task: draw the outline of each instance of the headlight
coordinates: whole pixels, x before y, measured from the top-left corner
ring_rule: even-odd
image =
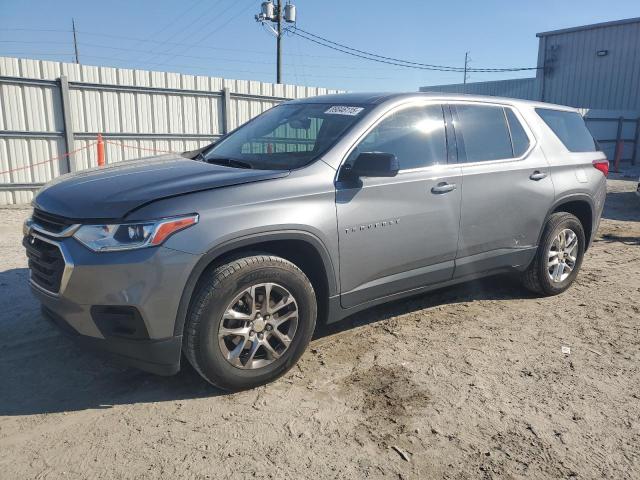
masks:
[[[199,218],[197,214],[168,218],[143,222],[117,224],[83,225],[73,235],[77,240],[90,249],[97,252],[120,250],[129,250],[160,245],[172,234],[196,224]]]

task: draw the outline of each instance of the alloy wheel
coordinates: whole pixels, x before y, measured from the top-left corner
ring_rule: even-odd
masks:
[[[556,283],[560,283],[567,279],[575,267],[577,259],[578,249],[579,243],[577,234],[572,229],[562,229],[553,240],[548,252],[548,275],[552,282]]]
[[[218,340],[219,346],[226,360],[235,367],[243,369],[257,369],[268,365],[280,358],[289,348],[298,327],[298,305],[293,295],[284,287],[276,283],[262,283],[251,286],[239,293],[226,308],[218,330]]]

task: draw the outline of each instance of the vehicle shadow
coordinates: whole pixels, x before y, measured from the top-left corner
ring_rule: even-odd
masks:
[[[183,370],[174,377],[162,377],[120,366],[83,349],[43,318],[38,302],[31,295],[28,285],[28,269],[20,268],[0,272],[0,287],[3,293],[0,303],[0,377],[2,384],[0,391],[0,416],[30,415],[90,409],[105,409],[115,405],[166,401],[216,396],[222,393],[202,380],[183,358]]]
[[[318,339],[333,335],[350,329],[387,320],[394,317],[437,306],[482,300],[508,300],[528,298],[534,298],[534,295],[525,289],[516,275],[502,274],[471,281],[402,299],[391,302],[356,313],[337,323],[318,327],[313,338]]]
[[[117,365],[81,348],[42,317],[37,303],[28,293],[25,280],[18,289],[15,309],[3,310],[0,314],[0,374],[3,386],[0,392],[0,416],[31,415],[92,409],[106,409],[118,405],[161,402],[218,396],[226,393],[206,384],[183,358],[181,372],[172,377],[161,377]],[[445,304],[484,299],[512,299],[530,295],[510,276],[499,276],[477,281],[390,303],[361,312],[333,325],[319,327],[314,338],[319,339],[362,325],[378,322],[410,312]],[[0,272],[0,284],[10,278],[15,281],[16,276],[26,278],[26,268],[19,271]]]
[[[628,236],[613,234],[607,233],[609,234],[603,234],[600,241],[609,242],[607,243],[619,242],[631,246],[640,245],[640,236]]]

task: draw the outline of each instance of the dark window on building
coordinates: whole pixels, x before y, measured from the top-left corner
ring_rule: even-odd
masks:
[[[591,152],[596,151],[597,146],[582,117],[579,113],[549,109],[537,108],[536,112],[551,129],[570,152]]]
[[[511,136],[511,140],[513,145],[513,153],[514,157],[519,157],[524,154],[529,147],[530,142],[520,122],[511,108],[505,108]]]
[[[398,159],[401,170],[424,167],[447,162],[445,126],[442,108],[439,104],[404,109],[391,114],[370,131],[348,158],[348,162],[352,162],[361,152],[382,152],[394,154]]]
[[[503,108],[498,106],[480,105],[455,105],[456,117],[454,123],[459,152],[463,151],[465,155],[460,155],[460,161],[473,162],[495,160],[513,158],[512,144]]]

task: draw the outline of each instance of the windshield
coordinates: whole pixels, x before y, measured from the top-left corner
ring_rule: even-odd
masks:
[[[306,165],[324,153],[353,125],[365,114],[367,106],[301,103],[277,105],[246,124],[215,145],[203,155],[205,161],[224,164],[229,166],[259,169],[294,169]]]

